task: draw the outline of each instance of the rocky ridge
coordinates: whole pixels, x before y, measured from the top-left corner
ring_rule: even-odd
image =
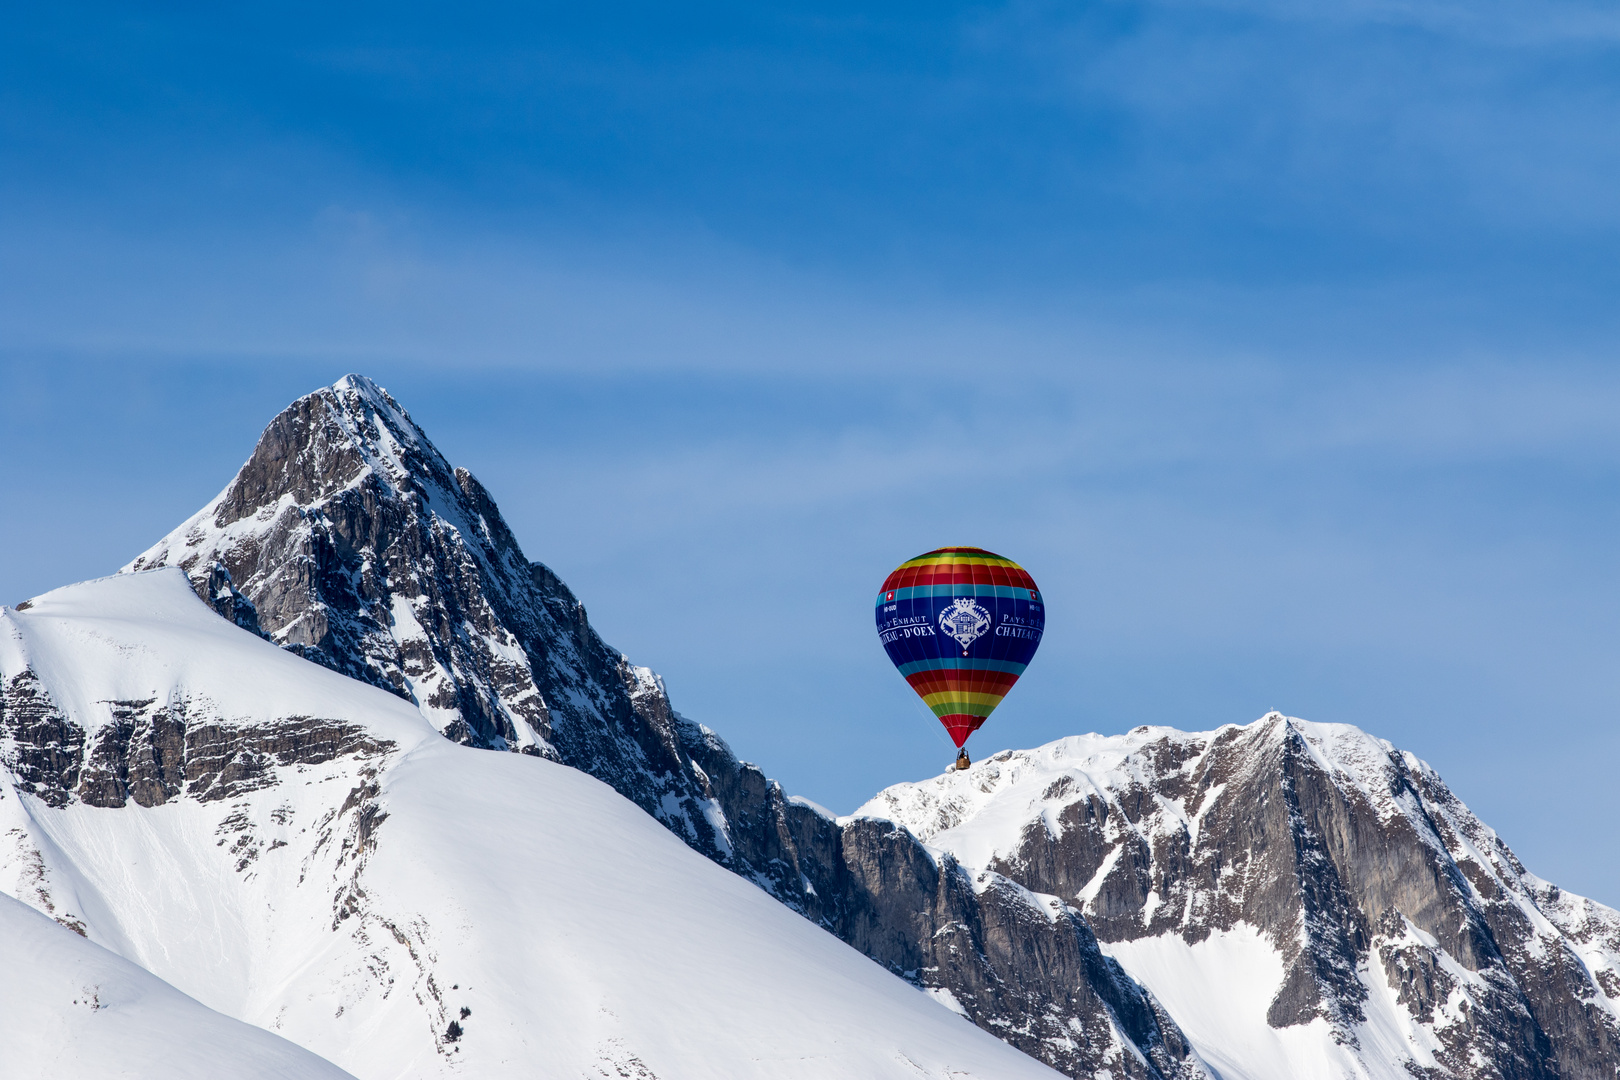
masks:
[[[0,763],[0,895],[0,911],[20,900],[34,924],[71,948],[36,954],[27,931],[0,933],[0,1074],[32,1077],[334,1075],[267,1052],[273,1031],[365,1080],[523,1080],[535,1076],[790,1080],[1036,1080],[1057,1075],[1037,1061],[957,1018],[745,881],[693,851],[641,809],[584,772],[532,756],[470,748],[447,741],[411,702],[307,662],[224,621],[198,600],[181,570],[165,569],[70,585],[0,613],[0,686],[26,685],[33,711],[101,746],[129,702],[185,703],[185,726],[297,733],[285,756],[246,745],[256,768],[223,786],[207,752],[194,776],[188,755],[163,763],[179,790],[98,806],[43,765],[22,781],[10,723]],[[126,993],[132,974],[150,987],[138,997],[191,995],[190,1010],[151,1010]],[[76,942],[123,958],[92,973],[70,954]],[[245,1054],[262,1066],[231,1069]]]
[[[888,790],[850,818],[834,819],[737,760],[719,736],[675,713],[658,677],[605,646],[557,575],[525,558],[486,492],[468,472],[450,467],[403,410],[377,386],[354,375],[293,404],[268,427],[246,466],[218,498],[126,569],[183,568],[195,593],[226,619],[313,662],[389,691],[456,743],[547,757],[600,777],[688,843],[1003,1039],[1074,1076],[1193,1077],[1613,1077],[1620,1068],[1615,1021],[1620,993],[1620,915],[1533,877],[1427,766],[1358,731],[1279,718],[1202,734],[1145,728],[1111,740],[1091,735],[983,761],[970,772]],[[14,665],[0,692],[0,762],[18,795],[55,809],[224,805],[220,837],[245,881],[284,823],[248,813],[284,779],[323,762],[341,762],[355,789],[333,803],[332,929],[370,926],[360,869],[387,826],[370,776],[392,746],[336,721],[302,714],[246,721],[201,701],[128,692],[90,703],[53,701],[34,671]],[[52,911],[45,846],[11,829],[20,897]],[[1206,951],[1242,947],[1263,952],[1264,999],[1250,1002]],[[1261,1041],[1234,1045],[1185,989],[1199,984],[1208,998],[1240,1000]],[[398,926],[405,964],[418,965],[426,945]],[[55,916],[74,925],[71,902]]]
[[[1275,1032],[1321,1027],[1340,1051],[1344,1068],[1379,1075],[1538,1080],[1613,1077],[1620,1071],[1620,912],[1569,894],[1529,873],[1498,836],[1475,817],[1426,763],[1352,727],[1316,724],[1272,714],[1254,723],[1199,734],[1144,727],[1119,737],[1079,736],[1028,751],[1004,751],[970,772],[887,789],[856,813],[902,824],[932,848],[1078,907],[1108,952],[1122,958],[1181,955],[1189,966],[1205,943],[1253,927],[1273,951],[1279,976],[1254,1011]],[[1187,1029],[1206,1056],[1221,1036]]]
[[[599,776],[696,848],[999,1036],[1072,1075],[1207,1076],[1202,1051],[1228,1075],[1289,1075],[1233,1062],[1142,982],[1174,997],[1131,949],[1173,938],[1190,948],[1258,927],[1281,972],[1258,1013],[1268,1033],[1318,1032],[1353,1073],[1476,1077],[1613,1077],[1617,1062],[1614,995],[1620,987],[1620,937],[1614,912],[1534,879],[1427,767],[1360,733],[1271,717],[1258,725],[1190,735],[1156,728],[1094,745],[1095,736],[983,762],[971,772],[889,790],[851,818],[835,820],[737,760],[719,736],[675,713],[658,677],[606,647],[557,575],[525,559],[488,495],[466,471],[451,468],[395,401],[354,375],[297,402],[273,421],[240,474],[214,502],[129,567],[179,566],[219,614],[310,659],[411,700],[449,738],[476,746],[540,754]],[[73,738],[45,724],[11,753],[71,762]],[[1095,749],[1090,765],[1060,767],[1041,755],[1081,756]]]
[[[297,401],[272,421],[237,477],[210,504],[124,569],[180,568],[217,613],[309,660],[410,700],[447,738],[476,747],[536,754],[581,769],[610,784],[695,849],[737,873],[1001,1038],[1072,1075],[1189,1078],[1209,1075],[1160,1005],[1102,951],[1085,919],[1072,907],[985,868],[970,872],[951,856],[932,853],[906,830],[876,821],[838,821],[785,793],[751,764],[740,762],[715,733],[676,714],[658,677],[609,648],[589,625],[583,606],[549,568],[526,560],[487,492],[468,471],[451,467],[393,398],[367,379],[353,375]],[[39,760],[37,783],[65,798],[85,798],[83,754],[73,735],[32,720],[34,706],[8,705],[0,715],[0,754],[18,762]],[[127,740],[140,760],[155,736],[138,737],[133,719]],[[134,781],[146,793],[149,768]]]
[[[205,701],[107,700],[105,722],[89,728],[69,718],[44,690],[35,671],[25,667],[0,687],[0,757],[19,788],[55,808],[74,802],[112,809],[131,803],[150,808],[184,796],[205,802],[227,799],[275,782],[271,772],[278,766],[320,764],[341,757],[370,758],[392,749],[344,721],[292,715],[266,723],[247,723],[217,714]]]

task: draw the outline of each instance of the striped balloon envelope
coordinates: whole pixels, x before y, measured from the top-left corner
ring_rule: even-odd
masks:
[[[981,725],[1017,681],[1037,649],[1044,629],[1044,604],[1033,578],[1015,562],[977,547],[945,547],[906,561],[883,582],[876,604],[876,622],[882,644],[892,662],[946,728],[958,748]]]

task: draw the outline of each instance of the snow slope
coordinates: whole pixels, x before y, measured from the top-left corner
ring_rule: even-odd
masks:
[[[1158,998],[1203,1058],[1227,1080],[1373,1077],[1403,1080],[1413,1074],[1459,1076],[1615,1076],[1620,1062],[1620,912],[1565,892],[1527,872],[1497,835],[1474,816],[1426,763],[1358,729],[1271,714],[1251,724],[1195,733],[1145,726],[1117,736],[1077,735],[1030,750],[998,752],[967,771],[885,789],[852,815],[893,820],[969,868],[993,870],[1080,908],[1105,950]]]
[[[0,896],[0,1067],[0,1076],[57,1080],[239,1080],[352,1080],[350,1074],[277,1036],[211,1011],[136,965],[92,943],[7,896]]]
[[[64,721],[62,747],[84,730],[83,777],[120,725],[184,723],[185,780],[156,805],[91,806],[75,795],[48,806],[40,756],[0,746],[0,886],[223,1013],[276,1031],[367,1080],[407,1076],[712,1078],[1051,1077],[1056,1073],[994,1039],[686,846],[630,802],[588,775],[535,757],[489,753],[446,742],[412,704],[294,657],[219,618],[196,598],[178,569],[98,580],[48,593],[23,610],[0,610],[0,678],[9,689],[38,685]],[[318,734],[345,725],[360,730],[323,761],[311,748]],[[268,729],[290,733],[270,743],[243,741]]]
[[[454,742],[539,755],[597,777],[667,827],[693,849],[741,876],[874,961],[955,1003],[977,1025],[1064,1072],[1159,1080],[1200,1076],[1172,1022],[1102,956],[1085,922],[1067,912],[1052,920],[1044,903],[1017,889],[979,888],[953,863],[935,863],[913,838],[889,827],[840,829],[830,814],[792,797],[753,764],[739,760],[718,734],[679,715],[657,676],[610,647],[591,626],[583,603],[554,572],[526,557],[489,492],[466,469],[454,468],[386,389],[352,374],[296,400],[269,421],[248,460],[212,502],[126,567],[129,572],[173,566],[186,571],[198,596],[224,618],[307,659],[412,701],[429,723]],[[152,702],[113,705],[108,734],[87,747],[40,709],[27,684],[6,691],[16,698],[14,752],[22,776],[50,805],[158,805],[181,788],[179,773],[169,767],[192,748],[226,772],[249,763],[245,751],[309,765],[323,761],[321,744],[342,733],[280,723],[274,737],[238,732],[203,738],[177,724],[178,709]],[[212,789],[188,766],[185,788],[206,801]]]

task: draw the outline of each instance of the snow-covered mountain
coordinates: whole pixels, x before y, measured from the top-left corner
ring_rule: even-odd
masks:
[[[672,707],[659,678],[605,645],[559,577],[524,556],[489,495],[466,470],[451,468],[401,406],[373,382],[351,375],[285,409],[220,496],[114,578],[69,588],[0,614],[0,888],[228,1016],[275,1030],[362,1077],[466,1076],[1041,1075],[1041,1068],[951,1014],[1073,1077],[1205,1080],[1476,1078],[1582,1080],[1620,1077],[1620,914],[1534,878],[1426,765],[1357,730],[1272,717],[1195,735],[1154,728],[999,754],[969,771],[889,789],[845,819],[793,797]]]
[[[1273,713],[1250,725],[1200,733],[1141,727],[1119,737],[1078,736],[1033,750],[1000,752],[968,772],[886,789],[856,813],[894,821],[970,868],[991,870],[1078,907],[1113,957],[1158,997],[1202,1056],[1226,1080],[1289,1080],[1300,1077],[1612,1078],[1620,1074],[1620,912],[1563,891],[1527,872],[1503,842],[1456,798],[1430,766],[1353,727],[1309,723]]]
[[[787,796],[752,765],[738,761],[718,735],[674,712],[658,677],[607,646],[590,626],[583,606],[549,568],[527,560],[487,492],[468,471],[451,467],[401,406],[375,383],[353,374],[292,404],[268,425],[247,464],[213,501],[125,569],[179,566],[218,613],[305,658],[389,691],[416,706],[426,720],[455,742],[552,758],[604,780],[702,854],[734,871],[885,966],[951,1002],[981,1026],[1057,1067],[1078,1075],[1099,1069],[1150,1080],[1204,1075],[1172,1021],[1100,949],[1084,921],[994,874],[968,875],[949,858],[937,861],[907,832],[877,821],[836,822],[813,805]],[[155,729],[132,730],[131,761],[156,755]]]
[[[112,1010],[106,1018],[53,998],[25,1006],[44,1026],[19,1036],[34,1056],[63,1050],[56,1035],[159,1023],[133,1043],[144,1054],[155,1040],[226,1040],[214,1076],[341,1076],[262,1031],[232,1040],[219,1033],[229,1023],[99,950],[102,945],[217,1011],[285,1036],[363,1079],[391,1077],[872,1078],[1054,1076],[1045,1066],[996,1040],[690,848],[602,782],[537,756],[483,752],[444,740],[415,704],[301,660],[220,619],[196,598],[179,570],[159,570],[67,587],[0,614],[0,726],[6,770],[0,773],[0,885],[68,928],[41,946],[44,921],[4,908],[5,1001],[71,985]],[[25,1075],[102,1076],[88,1043],[83,1068]],[[263,1068],[234,1070],[238,1055],[261,1055]],[[19,1061],[6,1046],[0,1073]]]
[[[181,1080],[354,1080],[349,1073],[273,1034],[209,1010],[140,967],[87,940],[9,896],[0,894],[0,1075],[19,1078],[158,1078]]]

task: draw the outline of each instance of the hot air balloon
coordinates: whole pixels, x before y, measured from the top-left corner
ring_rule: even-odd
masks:
[[[875,618],[881,641],[891,661],[946,728],[959,750],[1018,680],[1037,649],[1044,629],[1044,604],[1033,578],[1015,562],[980,548],[947,546],[906,561],[887,577],[878,595]],[[958,763],[966,767],[965,749]]]

